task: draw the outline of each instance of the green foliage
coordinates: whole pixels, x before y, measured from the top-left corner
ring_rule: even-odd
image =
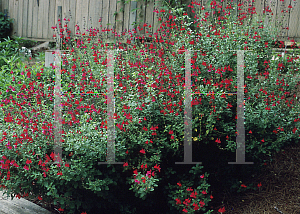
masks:
[[[206,195],[210,186],[207,182],[208,173],[202,174],[202,170],[200,170],[204,167],[198,164],[189,171],[190,175],[189,176],[185,175],[183,179],[175,185],[168,184],[165,190],[169,190],[169,204],[171,204],[174,211],[175,207],[179,212],[185,210],[185,212],[192,213],[196,210],[206,211],[205,205],[206,205],[211,201],[212,197],[208,198]],[[208,214],[213,212],[213,210],[210,210],[204,213]]]
[[[0,12],[0,40],[4,39],[5,38],[6,38],[11,35],[12,27],[12,20],[7,17],[4,13]]]
[[[10,69],[11,67],[12,66],[14,65],[10,63],[15,63],[15,60],[18,55],[19,48],[19,44],[17,40],[10,39],[9,36],[8,38],[4,38],[1,42],[0,40],[0,67],[5,66],[3,65],[9,66]]]

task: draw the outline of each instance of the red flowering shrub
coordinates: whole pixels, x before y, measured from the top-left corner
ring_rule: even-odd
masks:
[[[120,44],[118,35],[114,44],[102,42],[100,30],[94,29],[80,33],[78,28],[77,37],[71,38],[67,27],[59,27],[64,46],[69,52],[62,59],[62,151],[62,164],[48,164],[56,159],[54,152],[54,124],[53,120],[54,96],[53,92],[55,80],[54,68],[35,67],[31,68],[21,67],[13,72],[14,84],[8,88],[1,105],[4,112],[4,122],[0,127],[2,131],[2,143],[1,178],[9,193],[18,194],[22,196],[31,192],[46,201],[51,201],[61,209],[71,213],[87,211],[92,213],[101,209],[107,212],[139,213],[146,209],[156,212],[167,213],[170,209],[192,213],[199,210],[210,213],[207,207],[212,198],[207,180],[208,173],[202,173],[202,166],[191,167],[174,165],[175,161],[183,161],[185,66],[185,49],[191,49],[193,134],[194,145],[201,142],[216,145],[220,148],[235,152],[236,127],[236,82],[237,58],[235,50],[253,50],[245,53],[245,107],[246,155],[259,162],[268,154],[280,149],[284,144],[299,138],[298,125],[299,121],[293,101],[287,100],[298,81],[290,75],[297,74],[297,61],[290,61],[292,65],[287,68],[286,76],[280,76],[279,71],[283,66],[279,63],[280,59],[270,60],[274,54],[271,49],[275,44],[275,34],[261,26],[260,22],[245,27],[231,19],[229,15],[220,16],[224,21],[209,27],[201,26],[207,15],[200,17],[196,23],[188,19],[187,14],[177,17],[168,13],[169,17],[150,43],[143,42],[144,38],[134,38],[136,31],[122,34],[122,38],[126,43]],[[98,165],[98,162],[106,162],[107,156],[108,140],[106,134],[111,123],[107,119],[107,80],[107,68],[110,63],[114,64],[115,128],[115,161],[124,163],[120,165]],[[114,50],[114,62],[109,60],[107,50]],[[266,79],[262,84],[258,79],[258,75],[264,75]],[[114,34],[112,30],[102,30]]]

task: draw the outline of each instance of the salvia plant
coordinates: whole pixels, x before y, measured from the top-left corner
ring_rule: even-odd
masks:
[[[214,199],[209,182],[209,175],[200,164],[188,165],[176,165],[175,162],[182,161],[184,156],[185,72],[185,50],[190,50],[191,56],[193,155],[201,151],[199,145],[209,144],[218,149],[234,153],[236,149],[237,57],[237,50],[244,50],[245,139],[247,159],[260,163],[289,143],[299,139],[299,103],[295,90],[299,73],[298,50],[294,50],[293,55],[287,56],[283,64],[282,55],[275,53],[272,48],[281,43],[276,38],[276,31],[265,27],[263,22],[256,20],[248,20],[247,25],[243,25],[244,15],[235,18],[231,13],[243,5],[230,6],[222,9],[214,0],[209,4],[215,8],[202,13],[203,8],[197,1],[189,5],[194,15],[194,20],[181,8],[155,10],[165,19],[153,37],[148,32],[152,27],[145,23],[142,27],[118,35],[113,29],[90,29],[82,32],[77,25],[73,37],[68,27],[68,16],[63,20],[59,20],[60,24],[53,27],[63,44],[61,70],[61,103],[62,119],[61,160],[58,160],[54,150],[56,112],[53,111],[56,97],[54,91],[58,76],[54,73],[56,64],[49,68],[39,65],[28,68],[22,64],[10,72],[12,82],[2,93],[2,103],[3,121],[1,125],[2,135],[1,180],[7,194],[13,197],[38,196],[39,200],[52,203],[59,211],[67,213],[94,213],[100,211],[114,213],[144,213],[148,211],[162,213],[212,213],[209,203]],[[107,161],[108,140],[107,135],[109,125],[107,107],[108,102],[107,75],[108,65],[114,65],[114,97],[115,109],[113,115],[115,126],[115,160],[123,164],[97,164]],[[144,29],[151,42],[145,42],[145,36],[137,36],[137,31]],[[104,33],[116,39],[111,43],[105,42]],[[222,14],[211,20],[210,13],[222,11]],[[225,213],[225,207],[221,207],[215,211]],[[107,55],[113,50],[113,60]],[[193,159],[201,162],[201,156]],[[232,185],[240,191],[242,187]],[[253,6],[250,12],[255,13]],[[206,151],[213,156],[212,151]]]

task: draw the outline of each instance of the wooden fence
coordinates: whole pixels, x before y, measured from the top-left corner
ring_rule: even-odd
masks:
[[[132,29],[134,22],[140,20],[145,23],[154,27],[152,33],[157,29],[159,25],[157,13],[153,12],[155,9],[159,9],[160,4],[160,0],[148,0],[145,4],[145,0],[135,1],[130,1],[125,4],[118,0],[0,0],[1,11],[5,13],[14,20],[13,27],[13,35],[37,40],[54,41],[53,37],[54,31],[51,27],[56,26],[58,17],[70,19],[69,26],[71,31],[74,32],[76,23],[83,30],[91,28],[100,28],[100,20],[101,18],[103,27],[114,28],[120,33],[125,30]],[[263,8],[269,6],[275,15],[271,22],[264,23],[268,25],[276,23],[280,25],[284,28],[280,33],[281,39],[287,41],[287,37],[294,39],[296,41],[300,41],[300,7],[299,0],[255,0],[254,4],[259,17],[263,12]],[[238,0],[240,3],[249,4],[250,0]],[[195,0],[203,5],[209,0]],[[193,0],[181,0],[188,4]],[[285,7],[289,11],[282,13],[281,12]],[[147,30],[143,29],[140,34],[144,34]],[[222,3],[224,5],[229,1],[227,0]],[[288,8],[288,4],[292,6],[292,8]],[[244,11],[237,11],[240,13]]]

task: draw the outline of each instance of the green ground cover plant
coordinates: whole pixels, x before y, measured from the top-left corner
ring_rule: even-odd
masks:
[[[250,167],[239,167],[229,166],[224,158],[208,165],[210,155],[223,151],[235,155],[236,143],[236,96],[228,94],[236,92],[237,57],[236,52],[227,50],[253,50],[245,53],[245,106],[246,158],[257,163],[256,167],[261,164],[288,143],[299,139],[299,118],[296,95],[292,94],[298,80],[293,76],[299,74],[299,64],[296,60],[299,51],[295,49],[293,58],[289,58],[285,66],[285,76],[280,75],[283,65],[281,56],[275,60],[271,60],[275,53],[272,49],[276,44],[276,31],[262,27],[262,22],[255,20],[247,27],[240,25],[243,19],[236,20],[228,13],[208,26],[203,25],[209,14],[201,14],[195,9],[194,13],[199,19],[192,21],[183,9],[177,8],[169,11],[156,11],[167,18],[149,44],[142,41],[146,38],[136,37],[136,30],[115,36],[115,42],[107,44],[102,37],[103,33],[108,32],[114,35],[114,31],[106,29],[92,29],[81,33],[79,27],[75,37],[71,37],[67,26],[57,25],[63,45],[70,55],[64,55],[62,62],[61,78],[62,92],[62,164],[48,164],[55,160],[54,147],[54,107],[55,65],[49,68],[39,65],[29,68],[21,63],[9,73],[13,83],[3,91],[1,105],[3,114],[1,147],[1,181],[7,188],[7,193],[14,197],[22,197],[31,192],[41,200],[53,202],[58,209],[67,213],[94,213],[101,209],[111,213],[141,213],[147,210],[160,213],[212,213],[213,209],[208,205],[214,199],[208,177],[220,175],[222,182],[235,191],[240,191],[245,185],[235,184],[239,179],[235,172],[243,169],[246,177]],[[203,161],[203,165],[174,165],[183,159],[184,125],[185,49],[198,51],[192,52],[192,79],[193,149],[194,161]],[[107,60],[107,50],[115,50],[114,72],[115,108],[114,114],[116,130],[115,145],[116,159],[121,165],[98,165],[98,162],[105,162],[107,149],[107,64],[112,63]],[[267,79],[261,83],[258,79],[259,74]],[[255,190],[256,184],[246,186]],[[126,40],[124,44],[118,43],[121,38]],[[216,209],[221,213],[225,212],[225,208]],[[152,27],[145,24],[146,31]],[[235,8],[227,7],[229,12]]]

